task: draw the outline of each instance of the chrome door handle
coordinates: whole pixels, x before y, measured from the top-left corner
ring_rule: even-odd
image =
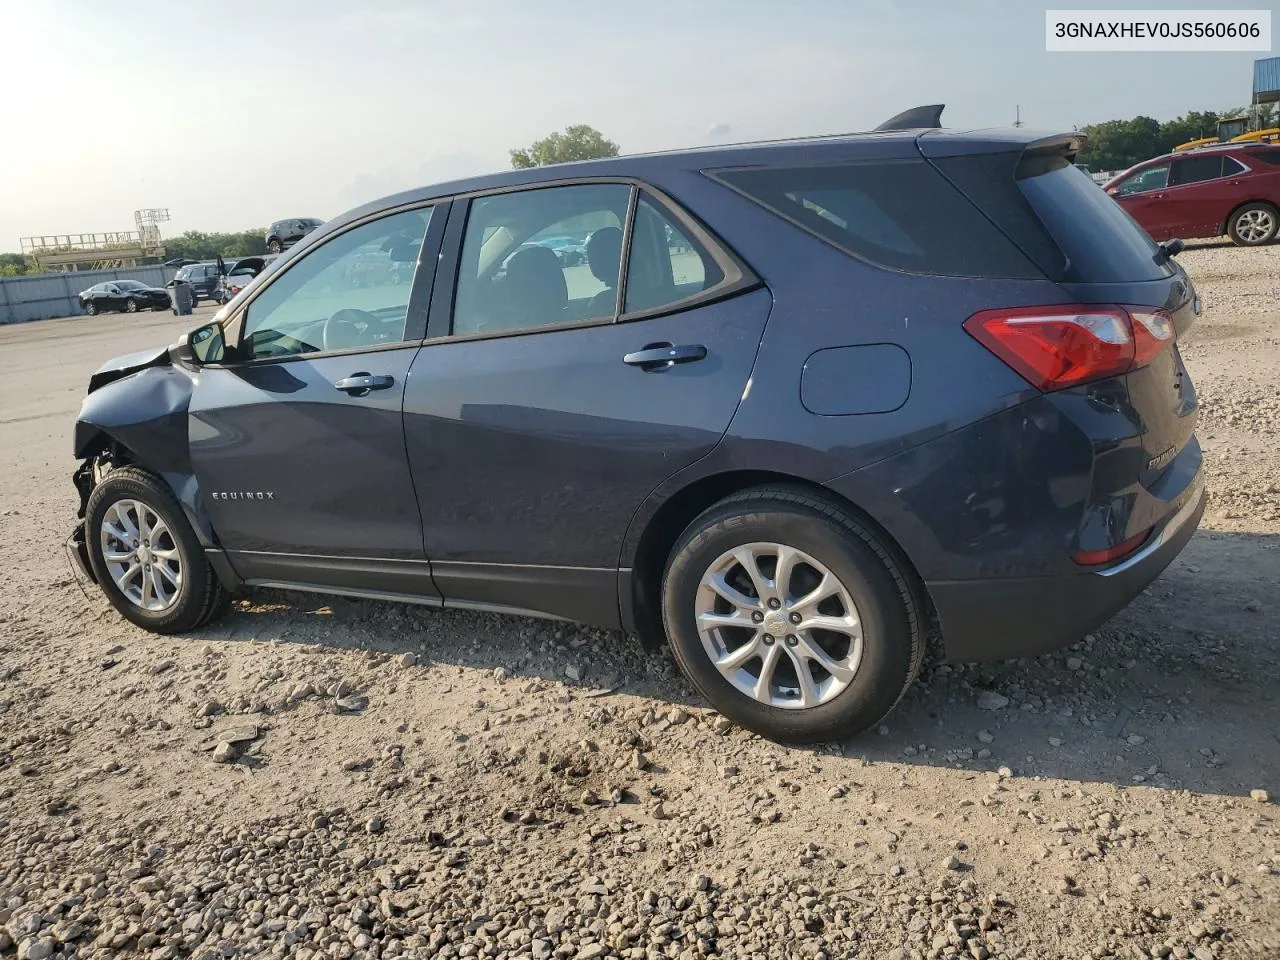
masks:
[[[352,396],[363,396],[374,390],[381,390],[390,388],[394,383],[394,378],[389,375],[372,375],[366,372],[359,372],[339,380],[334,383],[335,388]]]

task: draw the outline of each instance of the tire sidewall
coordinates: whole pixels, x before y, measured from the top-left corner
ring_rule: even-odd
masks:
[[[665,574],[662,600],[664,624],[674,652],[692,682],[724,715],[744,726],[779,741],[810,742],[842,738],[876,723],[894,706],[911,678],[913,639],[905,606],[893,577],[873,550],[834,524],[805,511],[770,505],[767,509],[712,519],[678,542]],[[695,599],[701,577],[713,562],[731,548],[754,542],[777,542],[800,549],[828,567],[841,581],[856,604],[863,629],[863,657],[851,684],[830,702],[809,709],[787,709],[762,704],[736,689],[712,663],[703,646],[695,624]]]
[[[180,509],[170,496],[158,495],[155,481],[145,482],[135,473],[108,474],[94,490],[87,505],[85,519],[86,542],[91,566],[101,588],[113,606],[130,621],[147,629],[160,632],[188,629],[194,615],[203,605],[205,597],[196,596],[201,579],[199,566],[205,562],[200,546]],[[115,583],[102,556],[101,525],[107,510],[117,501],[130,499],[142,502],[161,517],[170,531],[179,551],[182,573],[182,583],[177,601],[162,611],[148,611],[131,602]]]

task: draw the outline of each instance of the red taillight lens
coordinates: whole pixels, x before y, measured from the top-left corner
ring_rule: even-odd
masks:
[[[1143,366],[1175,340],[1175,328],[1171,317],[1163,311],[1145,312],[1131,309],[1132,327],[1135,344],[1135,353],[1134,368]]]
[[[1127,372],[1147,362],[1174,339],[1174,327],[1168,315],[1159,311],[1131,312],[1120,306],[1076,306],[1021,307],[987,310],[974,314],[964,323],[965,330],[1041,391],[1052,391]]]
[[[1080,551],[1073,556],[1073,560],[1080,565],[1091,566],[1109,563],[1122,558],[1132,553],[1144,544],[1148,538],[1153,528],[1148,528],[1138,534],[1112,547],[1094,551]]]

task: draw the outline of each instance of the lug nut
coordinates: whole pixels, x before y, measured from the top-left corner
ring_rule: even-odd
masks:
[[[764,618],[764,614],[762,612],[756,611],[752,613],[752,618],[753,622],[758,623],[762,622]]]
[[[796,624],[800,623],[802,619],[801,615],[797,612],[792,612],[789,617],[791,623]]]
[[[762,638],[764,645],[771,645],[775,642],[775,638],[769,634],[765,634]]]
[[[793,635],[787,635],[785,643],[790,647],[795,647],[798,643],[797,637]]]
[[[782,603],[776,598],[771,598],[768,602],[768,606],[772,609],[779,609]]]

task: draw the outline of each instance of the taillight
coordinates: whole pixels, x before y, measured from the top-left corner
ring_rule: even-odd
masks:
[[[1163,312],[1146,312],[1130,310],[1135,344],[1134,368],[1145,365],[1161,351],[1172,343],[1175,337],[1175,327],[1170,316]]]
[[[1143,365],[1174,340],[1174,327],[1168,314],[1148,309],[1131,311],[1119,306],[1072,305],[994,309],[977,312],[964,323],[966,331],[1042,392],[1056,390],[1123,373]]]

